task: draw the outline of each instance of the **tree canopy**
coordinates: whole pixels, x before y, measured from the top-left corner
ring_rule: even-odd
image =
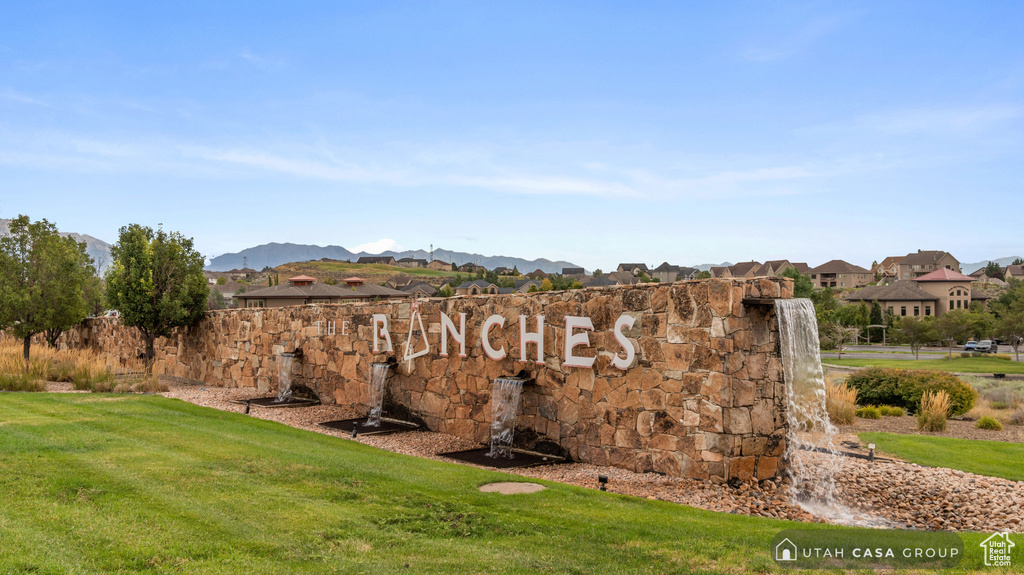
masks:
[[[206,308],[208,286],[202,271],[204,259],[194,248],[192,239],[175,232],[168,233],[161,229],[156,230],[135,224],[121,228],[118,242],[110,249],[114,261],[106,276],[108,302],[119,311],[124,325],[139,328],[146,342],[146,360],[150,365],[154,355],[153,343],[156,337],[168,336],[173,327],[192,325],[201,318]]]
[[[814,291],[813,283],[809,275],[801,274],[795,267],[786,267],[779,275],[782,277],[786,277],[794,280],[794,298],[811,298]]]
[[[44,332],[52,345],[63,331],[81,322],[95,306],[98,291],[92,259],[86,252],[85,245],[69,237],[61,237],[55,225],[44,219],[33,223],[24,214],[11,221],[8,235],[0,239],[0,329],[10,329],[14,336],[24,340],[23,353],[27,370],[32,336]]]

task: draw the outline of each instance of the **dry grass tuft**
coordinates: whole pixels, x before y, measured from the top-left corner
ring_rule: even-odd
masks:
[[[75,390],[88,390],[96,392],[116,392],[149,393],[167,391],[167,385],[160,382],[158,377],[146,373],[144,360],[133,360],[122,366],[108,365],[104,356],[90,350],[59,350],[43,345],[32,345],[28,373],[25,372],[22,341],[3,336],[0,340],[0,389],[15,391],[43,391],[47,381],[71,382]]]
[[[922,396],[920,410],[917,416],[919,429],[935,432],[945,430],[947,425],[947,418],[951,404],[949,395],[944,391],[933,392],[926,391]]]
[[[856,413],[857,389],[852,387],[847,386],[844,382],[838,382],[828,381],[826,384],[826,407],[831,421],[836,424],[851,424],[855,421]]]

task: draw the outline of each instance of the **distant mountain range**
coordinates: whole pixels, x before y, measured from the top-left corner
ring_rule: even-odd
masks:
[[[211,259],[206,269],[212,271],[224,271],[246,267],[259,270],[265,267],[275,267],[282,264],[324,259],[346,260],[354,262],[363,256],[424,259],[430,259],[430,252],[423,250],[412,250],[399,252],[387,251],[377,254],[360,252],[354,253],[340,246],[322,246],[285,243],[269,243],[240,251],[236,253],[224,254]],[[473,263],[492,270],[497,267],[518,268],[523,274],[539,269],[547,273],[560,273],[564,267],[582,267],[570,262],[543,259],[530,260],[506,256],[492,256],[439,249],[433,251],[433,259],[458,264]]]
[[[61,232],[60,235],[64,237],[72,237],[75,241],[86,244],[86,252],[93,258],[95,267],[100,274],[104,273],[106,269],[111,263],[110,250],[111,246],[107,243],[92,236],[77,233]],[[9,231],[10,219],[0,219],[0,236],[6,235]]]
[[[990,261],[999,264],[1001,268],[1009,265],[1019,258],[1019,256],[1010,256],[1001,258],[972,263],[961,263],[961,271],[965,274],[970,274],[979,269],[986,267]]]

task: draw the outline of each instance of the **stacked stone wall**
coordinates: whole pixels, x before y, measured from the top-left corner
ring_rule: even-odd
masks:
[[[534,382],[524,387],[517,427],[558,445],[575,460],[630,469],[701,478],[766,478],[779,474],[785,434],[784,378],[779,353],[778,330],[773,305],[744,305],[744,298],[792,298],[792,280],[777,278],[748,280],[719,279],[527,294],[472,296],[422,300],[418,304],[426,334],[420,334],[411,302],[354,303],[208,312],[199,324],[156,340],[156,373],[213,386],[253,387],[268,391],[277,387],[277,354],[301,347],[304,356],[293,367],[294,381],[315,391],[322,401],[368,409],[370,363],[394,356],[400,361],[387,387],[390,397],[433,429],[484,443],[488,440],[491,415],[491,383],[497,377],[526,369]],[[140,357],[145,347],[136,330],[123,327],[117,319],[95,319],[63,336],[62,345],[95,349],[117,362]],[[565,366],[566,316],[590,318],[589,346],[574,347],[574,355],[597,358],[591,368]],[[544,363],[535,363],[535,345],[528,346],[528,361],[520,362],[520,316],[526,316],[528,331],[536,331],[536,316],[544,316]],[[442,311],[458,325],[459,313],[466,313],[466,357],[460,357],[458,344],[449,336],[447,357],[441,355]],[[621,331],[635,351],[634,361],[625,371],[614,366],[611,360],[627,356],[614,333],[616,319],[623,315],[633,318],[632,328]],[[490,359],[481,344],[481,326],[492,314],[504,318],[504,326],[488,330],[491,347],[508,353],[503,360]],[[394,351],[374,351],[374,315],[386,317]],[[422,348],[424,335],[431,351],[420,357],[402,362],[411,320],[414,324],[414,352]]]

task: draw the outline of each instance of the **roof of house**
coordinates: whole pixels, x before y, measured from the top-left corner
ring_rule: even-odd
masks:
[[[313,283],[314,284],[296,286],[291,284],[274,286],[239,294],[235,294],[234,298],[245,299],[265,298],[270,299],[298,299],[321,298],[366,299],[379,297],[390,298],[408,298],[410,294],[381,286],[369,285],[348,286]]]
[[[513,288],[507,288],[499,287],[498,290],[497,294],[510,294],[515,293],[515,289]]]
[[[778,272],[787,267],[793,265],[787,260],[769,260],[764,263],[764,267],[771,267],[772,271]]]
[[[437,288],[423,281],[410,284],[398,289],[403,292],[408,293],[418,292],[417,291],[433,295],[437,293]]]
[[[843,273],[866,274],[871,274],[871,272],[859,266],[854,265],[842,260],[836,259],[838,260],[832,260],[812,269],[811,271],[816,274],[825,273]]]
[[[627,271],[621,272],[617,271],[615,272],[611,272],[605,276],[616,284],[632,285],[640,282],[640,280]]]
[[[970,274],[969,273],[970,277],[977,279],[987,277],[986,268],[982,267],[975,271]]]
[[[519,280],[515,280],[514,285],[515,289],[518,289],[525,285],[531,284],[539,286],[541,285],[541,281],[536,280],[532,279],[523,279]]]
[[[935,264],[943,257],[947,255],[953,256],[946,251],[928,250],[925,251],[919,250],[915,253],[910,253],[903,257],[901,263],[902,265],[927,264]]]
[[[889,256],[884,259],[879,265],[883,267],[888,268],[894,264],[899,265],[903,259],[903,256]]]
[[[602,287],[613,286],[617,283],[607,277],[601,277],[597,278],[589,278],[583,282],[584,287]]]
[[[305,275],[297,275],[299,276],[294,276],[288,279],[289,282],[317,282],[316,278]]]
[[[688,276],[696,274],[700,271],[696,268],[691,267],[679,266],[677,271],[679,275]]]
[[[475,286],[483,288],[496,287],[494,284],[483,279],[476,279],[478,280],[464,282],[456,287],[459,289],[463,289],[470,288],[475,285]]]
[[[648,268],[647,265],[643,263],[620,263],[618,267],[619,268],[631,270],[637,268],[647,272]]]
[[[508,268],[504,266],[495,267],[492,271],[496,273],[503,273],[513,271]]]
[[[946,268],[941,268],[939,269],[924,275],[913,279],[918,282],[927,281],[968,281],[966,282],[974,281],[974,278]]]
[[[538,268],[532,272],[529,273],[528,276],[541,277],[546,277],[549,275],[542,270]]]
[[[714,267],[709,268],[709,272],[713,275],[712,276],[717,278],[724,277],[727,272],[731,273],[729,267],[712,266]]]
[[[761,263],[754,261],[750,261],[748,262],[741,262],[729,267],[730,273],[735,276],[744,276],[751,272],[756,273],[762,267]]]
[[[411,258],[408,257],[397,260],[397,262],[406,263],[419,263],[425,266],[427,263],[427,259],[415,258]]]
[[[1008,265],[1004,271],[1004,275],[1009,275],[1015,277],[1019,277],[1024,275],[1024,265],[1019,264],[1017,265]]]
[[[868,286],[847,295],[845,299],[859,301],[938,301],[938,297],[919,288],[914,281],[905,280],[882,286]]]
[[[585,274],[584,268],[580,267],[563,267],[561,271],[561,275],[576,275]]]
[[[668,262],[664,262],[652,271],[659,272],[674,272],[678,273],[680,268],[676,265],[672,265],[667,263]]]
[[[408,275],[397,275],[386,280],[386,284],[391,287],[394,287],[399,290],[401,287],[423,282],[423,279]]]
[[[382,263],[387,264],[394,260],[394,258],[390,256],[366,256],[358,258],[357,263],[360,264],[378,264]]]
[[[808,274],[812,269],[807,263],[803,262],[790,262],[793,267],[797,269],[799,273],[804,274]]]

